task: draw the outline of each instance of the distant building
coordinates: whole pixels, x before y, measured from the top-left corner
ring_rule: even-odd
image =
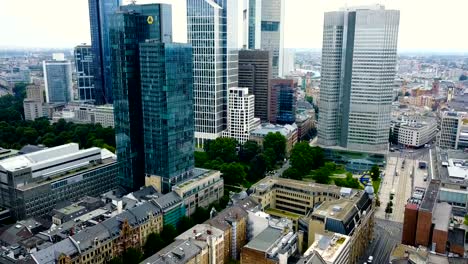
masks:
[[[74,51],[74,55],[76,74],[78,90],[78,100],[84,102],[94,102],[96,99],[96,91],[94,83],[94,74],[93,55],[92,51],[91,46],[85,45],[80,45],[75,47]]]
[[[227,127],[225,131],[223,131],[223,136],[233,138],[237,140],[241,144],[242,144],[249,140],[250,132],[255,129],[260,125],[260,120],[254,117],[254,112],[255,96],[249,93],[249,88],[229,88],[228,95],[228,118]]]
[[[273,124],[292,124],[295,122],[296,106],[296,96],[297,82],[291,79],[272,79],[270,82],[271,87],[270,106],[269,118],[269,122]]]
[[[27,217],[44,215],[49,213],[58,202],[77,199],[87,195],[97,196],[116,187],[117,164],[115,155],[105,149],[93,148],[80,150],[77,143],[68,144],[6,159],[0,161],[0,180],[5,186],[9,186],[9,190],[0,189],[0,195],[4,198],[0,199],[0,206],[10,209],[18,220]]]
[[[292,49],[284,49],[283,62],[283,71],[282,76],[288,76],[291,72],[295,71],[295,51]]]
[[[255,117],[259,118],[264,122],[268,121],[270,90],[271,90],[270,81],[272,75],[271,71],[271,52],[264,50],[241,50],[239,53],[239,74],[238,78],[239,80],[238,87],[245,87],[249,88],[249,94],[253,94],[255,97]]]
[[[437,126],[436,122],[431,120],[427,122],[408,121],[404,121],[398,122],[391,128],[394,133],[394,136],[398,139],[398,143],[406,146],[413,147],[420,147],[432,141],[436,137],[437,131]]]
[[[44,87],[41,85],[28,85],[26,88],[26,97],[23,102],[23,106],[24,110],[25,120],[32,121],[38,118],[44,117],[48,117],[46,107],[44,104]]]
[[[440,129],[437,141],[437,145],[441,148],[446,149],[457,149],[465,147],[468,147],[468,114],[464,112],[442,112],[440,118],[440,123],[439,125]]]
[[[100,106],[97,106],[94,110],[94,123],[99,124],[100,124],[104,127],[114,127],[114,109],[112,105],[104,105]]]
[[[285,126],[278,125],[266,124],[262,124],[261,126],[254,130],[250,132],[250,140],[256,141],[261,146],[265,137],[269,133],[279,133],[285,137],[286,141],[286,152],[289,156],[289,154],[295,144],[297,143],[298,139],[297,135],[298,131],[296,124],[290,125],[283,125]]]
[[[61,55],[55,55],[55,58],[53,60],[49,60],[43,61],[43,68],[45,84],[46,99],[47,103],[65,103],[69,102],[73,100],[73,93],[72,89],[73,84],[72,79],[72,65],[71,61],[65,60],[62,53]]]
[[[298,142],[306,137],[307,137],[312,129],[315,128],[315,116],[311,115],[303,114],[296,114],[296,123],[298,130]]]

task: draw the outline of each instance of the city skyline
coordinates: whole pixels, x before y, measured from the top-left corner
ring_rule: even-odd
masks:
[[[322,45],[323,18],[324,12],[335,10],[346,5],[351,6],[378,3],[385,5],[386,9],[397,9],[401,11],[400,31],[398,47],[399,52],[412,51],[461,52],[468,52],[466,45],[468,37],[461,34],[457,35],[459,30],[455,25],[462,25],[464,21],[463,11],[468,8],[468,2],[461,0],[448,0],[446,5],[440,6],[437,2],[409,1],[398,0],[392,1],[384,0],[380,1],[364,0],[336,0],[328,1],[322,0],[316,1],[290,0],[286,2],[284,48],[305,48],[320,49]],[[3,37],[0,47],[17,48],[27,47],[50,48],[71,48],[82,43],[90,44],[88,1],[72,1],[46,0],[38,2],[23,0],[8,0],[0,2],[0,24],[7,25],[15,24],[15,27],[4,27],[0,29],[0,33]],[[186,42],[186,17],[176,14],[184,14],[185,0],[139,0],[136,4],[141,4],[159,2],[172,3],[174,10],[174,42]],[[305,18],[309,19],[307,31],[303,27]],[[451,15],[449,20],[440,15],[445,13]],[[424,12],[420,13],[422,4],[424,4]],[[447,41],[447,38],[453,38],[457,41]],[[25,4],[31,8],[24,9]],[[124,5],[130,1],[125,0]]]

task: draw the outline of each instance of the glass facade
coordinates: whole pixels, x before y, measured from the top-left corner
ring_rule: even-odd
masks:
[[[73,99],[72,92],[72,63],[69,61],[60,61],[55,60],[51,61],[43,61],[43,67],[44,77],[46,92],[46,98],[48,103],[65,103],[69,102]]]
[[[78,87],[78,101],[94,101],[96,97],[95,94],[94,79],[94,75],[93,54],[90,46],[83,45],[75,47],[74,53],[77,83]]]
[[[122,0],[88,0],[89,8],[90,26],[92,49],[94,57],[93,63],[94,67],[94,76],[95,98],[97,104],[103,104],[107,103],[111,104],[113,101],[112,91],[111,70],[110,44],[109,40],[110,16],[116,12],[118,8],[122,3]]]
[[[148,42],[140,44],[140,66],[144,137],[145,165],[145,173],[162,177],[162,193],[170,192],[172,185],[191,176],[194,165],[194,125],[193,102],[193,76],[192,49],[189,44]]]
[[[296,83],[294,80],[286,79],[272,79],[271,82],[271,90],[270,113],[270,122],[274,124],[292,124],[295,122],[296,108]]]
[[[283,33],[284,11],[285,5],[284,0],[265,0],[261,2],[261,33],[260,48],[264,50],[268,50],[272,55],[272,76],[276,78],[281,76],[283,71],[282,69],[283,65]]]
[[[166,30],[171,24],[171,16],[161,16],[161,13],[170,12],[170,5],[149,4],[147,5],[132,5],[120,7],[120,11],[111,16],[109,35],[110,36],[112,73],[111,75],[114,101],[114,112],[117,154],[120,165],[119,182],[122,187],[129,191],[137,190],[144,185],[144,170],[145,166],[144,153],[143,128],[142,99],[140,79],[139,44],[148,39],[161,41],[165,38],[171,38],[172,33]]]

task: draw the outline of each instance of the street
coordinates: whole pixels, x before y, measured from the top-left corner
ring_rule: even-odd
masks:
[[[373,263],[383,264],[384,263],[388,263],[391,252],[396,244],[400,243],[401,239],[402,228],[402,224],[392,221],[375,218],[374,234],[374,238],[367,249],[365,253],[357,263],[365,263],[370,255],[374,257]]]

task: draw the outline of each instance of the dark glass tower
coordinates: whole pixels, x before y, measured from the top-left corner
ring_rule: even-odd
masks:
[[[151,40],[140,44],[140,67],[144,138],[145,164],[145,173],[149,176],[159,176],[161,180],[161,191],[165,193],[171,191],[171,187],[176,183],[184,180],[191,176],[194,165],[194,122],[193,99],[193,77],[192,48],[190,44],[168,43],[163,43]]]
[[[270,122],[274,124],[292,124],[295,122],[296,106],[296,92],[297,84],[294,80],[290,79],[272,79],[271,82],[270,110],[269,116],[270,118]]]
[[[148,39],[164,42],[170,42],[172,38],[171,19],[171,6],[162,4],[150,4],[146,5],[135,5],[121,6],[115,14],[111,16],[109,33],[111,48],[111,74],[114,103],[114,112],[117,152],[117,156],[120,163],[119,182],[122,187],[129,191],[136,190],[144,185],[145,170],[142,99],[140,77],[139,44]]]
[[[123,0],[89,0],[89,7],[90,27],[94,69],[94,78],[95,100],[96,104],[113,103],[111,73],[109,34],[109,24],[110,16],[115,13],[118,8],[121,4]]]

